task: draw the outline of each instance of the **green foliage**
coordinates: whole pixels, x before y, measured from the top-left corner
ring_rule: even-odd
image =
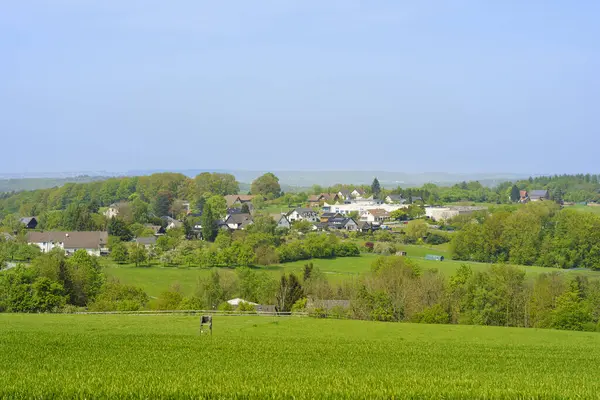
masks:
[[[222,173],[213,173],[205,172],[198,175],[194,178],[196,189],[196,195],[198,196],[207,197],[207,194],[218,195],[222,196],[236,194],[239,192],[239,185],[234,176],[230,174]]]
[[[128,251],[129,257],[129,262],[135,264],[136,267],[143,265],[148,261],[148,252],[145,247],[146,246],[136,243],[132,243],[129,247]]]
[[[115,280],[111,280],[104,283],[100,292],[93,303],[88,306],[91,311],[135,311],[140,310],[146,306],[149,300],[148,295],[142,290],[134,286],[124,285]]]
[[[268,198],[278,198],[281,194],[281,188],[279,183],[279,179],[273,174],[269,172],[259,177],[252,182],[251,189],[251,193],[254,195],[260,195],[264,196]]]
[[[117,217],[110,218],[107,228],[108,234],[111,236],[119,237],[122,242],[127,242],[133,239],[133,234],[127,225],[122,219]]]
[[[282,275],[276,297],[276,307],[279,312],[289,312],[294,304],[303,297],[303,289],[298,279],[295,274],[291,273],[288,275]]]
[[[381,187],[379,182],[377,178],[375,177],[371,185],[371,192],[375,197],[377,199],[381,191]]]

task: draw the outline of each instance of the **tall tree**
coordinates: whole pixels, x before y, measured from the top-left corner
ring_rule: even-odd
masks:
[[[282,275],[278,291],[276,296],[277,304],[277,310],[280,312],[286,312],[290,311],[295,302],[303,297],[303,289],[298,279],[295,274],[291,273],[288,275],[290,276]]]
[[[279,178],[272,173],[268,172],[254,180],[251,185],[251,193],[254,195],[262,195],[271,198],[275,198],[280,196],[281,192],[281,188],[279,182]]]
[[[203,213],[201,218],[202,232],[203,239],[210,242],[214,241],[217,236],[218,232],[218,228],[217,224],[218,216],[214,213],[211,205],[207,202],[204,207]]]
[[[375,177],[371,185],[371,190],[375,198],[377,198],[379,195],[381,191],[380,183],[379,182],[377,178]]]
[[[510,198],[511,202],[515,202],[519,201],[520,197],[520,192],[519,188],[515,185],[513,185],[511,189],[510,196]]]
[[[224,195],[237,194],[239,191],[239,184],[232,174],[204,172],[196,176],[194,180],[195,182],[197,197],[201,197],[208,193],[212,194],[226,196]]]
[[[110,218],[107,228],[108,234],[111,236],[119,237],[122,242],[130,241],[133,237],[133,234],[129,228],[123,220],[116,217]]]
[[[153,208],[152,206],[154,212],[157,217],[161,217],[169,215],[169,211],[172,203],[172,198],[170,192],[166,191],[162,191],[157,193],[156,197],[153,203]]]

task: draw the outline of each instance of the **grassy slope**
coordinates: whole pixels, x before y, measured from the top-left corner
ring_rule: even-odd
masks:
[[[0,342],[7,351],[0,352],[0,398],[71,398],[75,397],[114,398],[244,398],[289,397],[302,398],[481,398],[594,398],[600,389],[600,335],[593,333],[507,328],[463,326],[446,326],[291,318],[251,317],[215,317],[213,337],[198,337],[198,317],[79,315],[0,315]]]
[[[593,213],[597,215],[600,215],[600,207],[596,206],[578,205],[574,205],[576,206],[568,206],[564,208],[570,209],[574,209],[581,212],[588,212]]]
[[[124,283],[131,284],[141,287],[152,297],[157,297],[163,291],[168,289],[174,284],[178,284],[185,294],[191,294],[196,286],[198,278],[209,275],[210,270],[197,268],[182,268],[154,266],[147,268],[129,266],[120,266],[110,263],[106,263],[105,270],[108,276],[115,277]],[[325,274],[331,282],[337,282],[341,280],[354,278],[370,269],[372,262],[379,256],[372,254],[364,254],[359,257],[328,259],[303,260],[274,266],[257,268],[257,270],[267,271],[277,277],[284,272],[292,272],[301,273],[305,264],[311,262]],[[464,261],[455,261],[447,259],[443,262],[424,260],[423,257],[428,254],[432,254],[448,256],[447,245],[431,247],[406,245],[399,247],[407,252],[409,258],[415,261],[423,268],[427,269],[436,268],[447,274],[453,274]],[[523,266],[526,272],[531,276],[552,271],[555,269],[530,266]],[[555,270],[571,274],[582,274],[590,276],[600,276],[600,272]],[[473,270],[484,270],[490,267],[490,264],[467,262]],[[226,269],[233,273],[234,269]]]

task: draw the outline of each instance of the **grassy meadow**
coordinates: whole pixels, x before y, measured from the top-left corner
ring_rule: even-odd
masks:
[[[293,317],[214,317],[214,336],[198,335],[199,317],[186,316],[0,314],[0,341],[2,349],[11,349],[0,353],[0,398],[116,398],[131,399],[154,398],[291,398],[301,399],[324,398],[427,398],[438,399],[503,398],[597,398],[600,385],[600,334],[591,333],[494,327],[428,325],[341,320],[323,320]]]
[[[177,284],[185,295],[189,295],[193,293],[199,278],[206,276],[210,273],[210,269],[177,267],[164,267],[156,263],[149,267],[135,267],[129,264],[118,265],[107,259],[103,259],[104,271],[108,276],[116,278],[123,283],[137,286],[143,289],[152,297],[157,297],[164,291]],[[310,262],[327,276],[328,280],[334,283],[344,280],[357,278],[360,274],[370,270],[372,262],[380,255],[372,254],[361,254],[361,257],[304,260],[264,267],[259,267],[255,269],[265,271],[278,277],[283,273],[294,272],[298,274],[302,273],[304,265]],[[449,275],[453,274],[462,264],[466,264],[476,271],[490,268],[490,264],[449,260],[449,244],[434,246],[402,245],[400,249],[406,251],[409,258],[415,261],[424,269],[431,269],[435,268]],[[579,271],[559,270],[533,266],[520,266],[531,276],[552,271],[558,271],[564,273],[586,275],[592,277],[600,276],[600,272],[583,270]],[[442,262],[423,259],[427,254],[442,255],[447,258]],[[234,273],[235,269],[223,268],[224,270]]]

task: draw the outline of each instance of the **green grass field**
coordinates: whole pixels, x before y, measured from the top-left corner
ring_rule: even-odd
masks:
[[[487,399],[598,398],[600,387],[600,334],[590,333],[513,328],[389,323],[343,320],[322,320],[292,317],[214,317],[214,336],[198,335],[199,317],[118,315],[0,315],[0,398],[22,399],[39,398],[110,398],[131,399],[154,398],[291,398],[302,399],[325,398],[374,398]]]
[[[566,206],[565,209],[573,209],[582,212],[588,212],[593,213],[597,215],[600,215],[600,207],[598,206],[577,205],[573,205],[575,206]]]
[[[118,278],[122,283],[131,284],[142,288],[152,297],[158,297],[160,293],[171,288],[174,284],[178,285],[184,294],[189,295],[193,293],[199,278],[206,276],[210,273],[210,269],[192,268],[164,267],[157,265],[150,267],[134,267],[130,265],[119,265],[109,262],[105,262],[104,272],[110,277]],[[302,273],[304,265],[310,262],[325,274],[332,283],[357,277],[362,273],[369,271],[373,262],[379,256],[374,254],[363,254],[359,257],[304,260],[266,267],[260,267],[256,269],[266,271],[278,277],[283,273],[294,272],[298,274]],[[431,269],[435,268],[446,274],[451,275],[463,264],[468,264],[474,271],[482,271],[490,268],[490,264],[449,260],[448,258],[442,262],[422,259],[427,254],[441,255],[449,257],[448,246],[444,245],[432,247],[411,245],[404,245],[399,248],[406,251],[409,258],[415,261],[424,269]],[[592,277],[600,277],[600,272],[588,271],[570,271],[531,266],[520,266],[531,276],[552,271],[558,271],[564,273],[586,275]],[[222,269],[234,273],[234,269]]]

